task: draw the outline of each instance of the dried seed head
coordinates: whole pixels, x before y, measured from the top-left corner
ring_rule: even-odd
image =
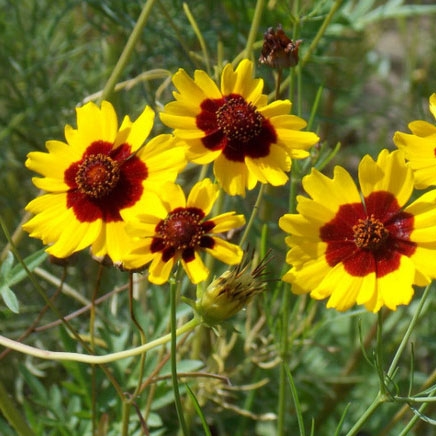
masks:
[[[299,59],[298,54],[298,49],[303,40],[298,40],[294,42],[289,38],[287,36],[280,25],[278,25],[276,31],[274,28],[270,27],[264,35],[264,41],[262,51],[259,60],[260,63],[265,64],[277,69],[295,67],[298,63]]]

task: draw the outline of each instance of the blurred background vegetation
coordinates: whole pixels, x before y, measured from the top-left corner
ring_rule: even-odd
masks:
[[[8,231],[13,234],[23,217],[23,208],[37,193],[23,164],[29,151],[44,150],[46,139],[63,139],[64,124],[75,124],[75,107],[102,90],[122,51],[144,3],[138,0],[57,0],[0,0],[0,213]],[[432,1],[344,1],[301,73],[301,86],[282,95],[303,102],[293,110],[307,119],[319,91],[323,90],[312,128],[318,131],[326,147],[343,144],[334,161],[354,170],[362,154],[376,155],[380,148],[393,148],[392,137],[395,130],[407,131],[407,123],[415,119],[432,120],[428,110],[428,98],[436,89],[436,44],[435,7]],[[236,334],[228,327],[218,339],[206,329],[199,333],[198,350],[180,349],[186,371],[204,370],[231,378],[231,388],[220,380],[194,378],[188,379],[215,434],[275,434],[274,416],[277,406],[279,343],[285,329],[276,319],[280,304],[280,285],[271,290],[235,320]],[[127,113],[134,119],[147,103],[157,111],[172,98],[168,77],[180,67],[191,72],[227,62],[244,52],[256,2],[252,0],[196,0],[183,3],[178,0],[156,0],[142,37],[120,79],[128,85],[110,97],[120,115]],[[359,325],[372,345],[371,327],[376,318],[358,309],[342,315],[324,310],[323,305],[292,296],[294,308],[286,332],[292,345],[289,363],[298,391],[307,429],[314,418],[316,435],[332,435],[347,404],[351,403],[344,426],[355,421],[377,389],[378,377],[360,354]],[[97,372],[93,389],[99,395],[96,401],[89,385],[90,368],[79,364],[53,364],[10,353],[0,360],[0,377],[35,430],[40,435],[76,435],[89,433],[92,403],[102,434],[119,434],[120,413],[119,401],[102,373]],[[302,58],[334,2],[330,0],[296,2],[266,0],[253,56],[258,59],[264,31],[281,23],[286,33],[303,40],[299,53]],[[105,345],[101,352],[132,346],[139,341],[129,318],[126,293],[120,292],[99,306],[98,330]],[[147,413],[152,434],[176,434],[177,420],[173,406],[170,382],[165,379],[146,388],[138,402],[138,409]],[[24,281],[14,288],[21,305],[18,316],[0,306],[0,333],[16,339],[36,319],[44,304],[29,282]],[[56,304],[65,315],[85,304],[96,281],[97,267],[81,252],[76,265],[68,269],[67,283],[75,293],[58,297]],[[152,338],[165,331],[168,319],[168,297],[164,289],[152,292],[144,282],[138,295],[137,317]],[[435,320],[431,318],[436,302],[434,297],[416,335],[415,358],[415,382],[418,386],[436,366]],[[76,345],[63,330],[55,328],[33,333],[29,342],[45,348],[76,350]],[[394,351],[415,304],[389,316],[386,325],[386,354]],[[367,435],[398,435],[404,420],[383,431],[398,408],[388,406],[370,422]],[[110,365],[113,372],[127,390],[134,386],[138,371],[136,359]],[[51,296],[57,288],[56,280],[43,274],[61,275],[62,268],[44,263],[37,272],[44,288]],[[107,270],[102,281],[102,294],[117,291],[127,282],[127,275]],[[17,246],[23,258],[43,248],[41,244],[24,236]],[[274,74],[264,66],[257,65],[257,75],[265,78],[265,92],[274,92]],[[293,403],[290,399],[286,426],[292,435],[298,432]],[[286,250],[281,233],[272,241],[275,256],[282,261]],[[146,374],[151,373],[165,355],[151,352],[146,362]],[[186,14],[186,5],[197,23],[206,44],[203,49]],[[79,331],[87,332],[88,322],[86,315],[73,321]],[[288,206],[275,197],[269,203],[279,206],[273,217],[283,214]],[[0,432],[6,436],[15,434],[0,416]],[[413,435],[435,435],[430,426],[420,426]],[[192,422],[193,434],[204,434],[193,411]],[[140,434],[138,418],[131,419],[131,435]],[[46,313],[39,325],[55,320],[54,314]],[[399,380],[407,384],[410,375],[406,367]],[[237,207],[250,210],[250,199]],[[157,121],[154,133],[166,131]],[[1,248],[6,244],[5,234],[0,234]]]

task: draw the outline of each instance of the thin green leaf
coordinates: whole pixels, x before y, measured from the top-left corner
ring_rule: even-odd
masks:
[[[195,395],[192,391],[188,384],[186,384],[187,392],[192,401],[194,405],[194,407],[199,417],[203,427],[204,433],[207,436],[211,436],[211,433],[205,417],[202,411],[197,399]]]

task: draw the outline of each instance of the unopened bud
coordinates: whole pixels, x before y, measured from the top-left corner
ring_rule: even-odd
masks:
[[[241,263],[225,272],[211,283],[201,297],[196,301],[195,306],[198,313],[208,325],[213,325],[218,324],[233,316],[245,307],[255,295],[263,291],[266,287],[265,274],[265,269],[268,262],[267,255],[254,269],[250,270],[250,264],[253,256],[245,254],[245,256]]]

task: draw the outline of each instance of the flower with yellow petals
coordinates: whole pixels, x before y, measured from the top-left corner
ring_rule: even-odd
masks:
[[[413,285],[423,286],[428,284],[436,275],[436,190],[429,191],[405,207],[413,191],[413,171],[406,165],[402,153],[398,150],[392,153],[384,149],[375,161],[367,155],[361,160],[358,171],[360,193],[349,173],[341,167],[336,167],[332,180],[315,169],[303,179],[303,186],[310,198],[298,196],[297,214],[286,214],[279,221],[280,227],[291,235],[285,238],[290,248],[286,260],[292,267],[282,279],[292,283],[292,291],[298,294],[309,293],[313,299],[329,298],[327,306],[341,311],[346,310],[355,304],[363,304],[369,311],[377,312],[383,305],[395,311],[398,305],[408,304],[413,296]]]
[[[430,186],[436,186],[436,125],[430,123],[426,121],[417,120],[409,123],[408,127],[412,133],[395,132],[393,140],[396,146],[404,152],[405,156],[414,172],[415,186],[418,189],[424,189]],[[436,92],[429,98],[429,109],[436,120]]]
[[[127,115],[119,128],[115,110],[109,102],[103,101],[100,107],[91,102],[77,109],[77,130],[67,124],[65,128],[66,143],[52,139],[45,144],[49,152],[30,152],[26,163],[26,167],[44,176],[33,178],[33,183],[47,193],[31,201],[25,209],[36,215],[22,226],[33,237],[41,239],[44,244],[49,244],[47,252],[59,258],[64,258],[91,245],[91,253],[97,257],[108,257],[115,263],[121,263],[126,252],[134,246],[133,240],[125,231],[125,224],[121,216],[120,211],[135,208],[146,190],[155,189],[162,183],[175,180],[178,174],[186,164],[185,149],[174,145],[174,138],[170,135],[158,135],[141,148],[152,128],[154,120],[154,112],[147,106],[134,123]]]
[[[264,80],[253,78],[253,63],[248,60],[242,60],[235,71],[231,64],[227,64],[222,71],[220,89],[204,70],[195,71],[193,80],[182,68],[174,75],[173,82],[178,91],[173,93],[176,101],[168,103],[160,115],[163,122],[174,130],[174,135],[188,144],[188,160],[198,164],[206,164],[214,161],[214,174],[218,181],[229,195],[245,195],[246,189],[251,190],[259,182],[276,186],[285,184],[288,179],[287,173],[291,168],[291,159],[302,159],[309,155],[307,150],[320,140],[315,133],[300,131],[307,125],[303,119],[289,114],[292,103],[288,100],[278,100],[268,104],[266,95],[262,94]]]
[[[139,269],[150,261],[148,281],[157,284],[166,283],[176,262],[180,260],[183,267],[192,283],[196,284],[206,279],[209,272],[200,257],[200,253],[204,251],[210,254],[226,264],[238,264],[241,260],[243,253],[240,247],[225,240],[217,235],[244,225],[245,221],[243,215],[237,215],[233,212],[224,213],[212,218],[206,218],[210,212],[219,193],[218,187],[207,178],[193,186],[187,200],[179,184],[166,184],[158,195],[151,192],[145,193],[141,201],[144,206],[143,213],[135,218],[128,210],[125,217],[128,221],[127,230],[131,235],[140,239],[140,246],[134,249],[126,261],[126,267],[132,269]]]

